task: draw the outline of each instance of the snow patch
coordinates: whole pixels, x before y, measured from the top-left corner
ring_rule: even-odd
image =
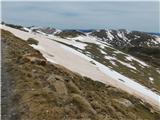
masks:
[[[25,27],[23,27],[24,30],[28,32],[32,32],[31,31],[29,28]]]
[[[148,65],[144,62],[140,60],[138,60],[138,59],[131,56],[127,56],[126,59],[130,61],[134,60],[144,66],[149,67],[149,65]]]
[[[153,85],[154,81],[154,78],[150,77],[149,78],[150,81]]]
[[[105,32],[107,33],[109,39],[112,40],[113,40],[114,36],[110,33],[110,31]]]
[[[100,51],[102,54],[106,54],[106,52],[104,52],[101,48]]]
[[[86,49],[84,48],[88,45],[87,44],[78,42],[74,42],[70,44],[80,49]]]
[[[129,64],[122,61],[118,60],[114,57],[110,56],[105,56],[105,59],[112,60],[110,61],[115,60],[119,62],[123,65],[127,67],[131,68],[135,70],[137,70],[136,67],[133,66]]]
[[[111,56],[106,56],[103,58],[110,60],[116,60],[116,58]]]
[[[121,38],[123,38],[122,34],[119,32],[116,34]]]
[[[157,37],[156,40],[160,45],[160,37]]]
[[[43,56],[48,60],[46,61],[48,61],[55,64],[57,63],[51,58]]]
[[[135,70],[137,70],[136,67],[133,66],[127,63],[121,61],[117,61],[119,62],[125,66]]]
[[[109,76],[114,79],[118,82],[122,82],[120,83],[126,86],[127,86],[135,91],[136,91],[144,95],[145,96],[147,96],[151,98],[156,101],[159,101],[160,100],[160,96],[153,92],[147,88],[136,82],[128,78],[117,72],[113,70],[112,70],[104,65],[92,59],[81,53],[80,53],[73,49],[63,45],[61,45],[61,47],[81,57],[89,61],[93,61],[101,72],[102,72],[108,76]]]
[[[35,49],[40,50],[46,51],[45,50],[42,46],[33,44],[29,45],[31,46]]]
[[[116,65],[114,66],[118,65],[113,61],[109,61],[113,64],[111,65]]]

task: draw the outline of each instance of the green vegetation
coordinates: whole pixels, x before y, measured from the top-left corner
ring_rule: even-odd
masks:
[[[74,119],[77,120],[135,120],[158,120],[160,117],[160,113],[154,110],[151,106],[132,96],[120,90],[110,86],[104,84],[97,81],[94,81],[89,78],[78,75],[59,65],[49,63],[45,59],[40,52],[34,49],[26,42],[16,37],[12,34],[6,31],[2,30],[2,46],[4,46],[5,55],[3,60],[5,61],[6,72],[11,75],[11,79],[7,80],[11,82],[12,94],[10,94],[12,99],[11,108],[12,112],[11,116],[12,120],[61,120],[65,119],[70,120]],[[126,100],[133,105],[130,106],[122,105]],[[40,62],[32,62],[36,60]],[[44,61],[43,64],[38,64]]]

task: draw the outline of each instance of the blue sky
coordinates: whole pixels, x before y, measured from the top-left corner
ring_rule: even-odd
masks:
[[[155,1],[153,2],[126,2],[128,1],[122,2],[88,2],[84,2],[80,1],[82,2],[3,2],[2,5],[2,20],[6,22],[28,26],[34,25],[39,26],[47,26],[54,27],[60,29],[99,29],[103,28],[110,29],[121,29],[136,30],[150,32],[160,32],[159,28],[160,26],[159,19],[159,3]]]

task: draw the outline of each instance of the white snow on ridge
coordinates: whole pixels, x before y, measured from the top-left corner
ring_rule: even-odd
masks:
[[[65,39],[53,36],[52,37],[53,39],[64,43],[70,45],[71,45],[80,49],[84,50],[87,45],[88,44],[86,44],[82,42],[76,41],[76,40],[71,38]],[[69,40],[68,41],[68,39],[69,39]]]
[[[156,39],[157,43],[160,44],[160,38],[159,35]]]
[[[44,57],[49,58],[48,60],[64,66],[65,67],[75,72],[77,72],[81,74],[82,75],[92,78],[93,80],[97,80],[104,83],[105,84],[109,84],[113,86],[121,89],[131,94],[136,96],[144,101],[149,103],[153,106],[160,110],[160,96],[142,85],[124,76],[119,73],[114,71],[102,64],[96,61],[77,51],[71,48],[51,40],[47,38],[47,36],[36,34],[29,33],[12,28],[4,26],[2,28],[11,32],[18,37],[22,38],[22,39],[26,40],[29,38],[33,38],[39,41],[39,42],[38,46],[32,46],[40,50]],[[53,57],[49,56],[48,54],[51,54],[55,56]],[[93,61],[96,65],[94,65],[89,61]],[[61,41],[61,39],[58,40]],[[96,39],[95,42],[97,42]]]
[[[42,50],[45,51],[45,50],[42,46],[33,44],[29,45],[38,50]]]
[[[35,49],[41,51],[41,52],[43,55],[47,60],[48,61],[52,63],[55,63],[56,64],[55,60],[53,60],[53,58],[47,54],[46,55],[46,50],[41,46],[40,45],[36,45],[32,44],[33,45],[29,45],[31,46]]]
[[[135,67],[128,63],[126,63],[122,61],[118,60],[114,57],[110,56],[106,56],[103,58],[110,60],[110,61],[114,60],[120,63],[125,66],[135,70],[137,70],[136,67]]]
[[[149,77],[149,79],[153,85],[154,82],[154,79],[151,77]]]
[[[125,58],[130,61],[134,60],[142,65],[146,67],[149,67],[149,65],[148,65],[144,62],[136,58],[129,55]]]
[[[137,70],[136,67],[133,66],[127,63],[121,61],[117,61],[119,62],[125,66],[135,70]]]
[[[145,98],[150,97],[155,101],[159,102],[156,104],[159,106],[160,106],[159,101],[160,103],[160,96],[153,92],[147,88],[132,80],[124,76],[117,72],[112,70],[104,65],[88,57],[83,54],[78,52],[75,50],[71,48],[67,48],[69,47],[62,45],[60,46],[67,50],[77,55],[78,55],[83,58],[87,60],[92,61],[95,63],[99,70],[108,76],[112,77],[115,81],[116,79],[116,82],[124,85],[135,91],[135,93],[138,92],[142,94]]]
[[[100,52],[103,54],[106,54],[106,52],[101,49],[100,48]]]
[[[114,61],[110,61],[112,64],[113,65],[117,66],[117,65]]]
[[[135,37],[135,39],[140,38],[140,36],[134,35]]]
[[[23,29],[29,32],[31,32],[31,30],[29,28],[25,27],[23,27]]]
[[[79,42],[73,41],[71,42],[69,42],[66,44],[70,43],[69,44],[74,46],[80,49],[86,49],[84,48],[88,45],[87,44]]]
[[[56,29],[54,33],[52,34],[57,34],[61,32],[62,32],[62,30]]]
[[[106,32],[110,40],[113,40],[114,36],[109,32],[111,31],[108,31]]]
[[[88,45],[81,43],[76,44],[78,43],[74,44],[74,46],[79,48],[82,49],[86,49],[84,48]]]
[[[74,40],[78,40],[83,42],[96,43],[96,38],[88,35],[86,36],[80,36],[72,38],[70,38],[68,39]]]
[[[134,60],[129,56],[127,56],[126,59],[130,61]]]
[[[35,31],[43,35],[47,35],[47,34],[39,30]]]
[[[118,60],[114,57],[110,56],[107,55],[103,58],[110,60]]]
[[[123,36],[121,32],[120,34],[119,30],[117,34],[120,38],[123,38]]]

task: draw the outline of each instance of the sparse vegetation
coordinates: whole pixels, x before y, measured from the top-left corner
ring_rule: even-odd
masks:
[[[5,53],[2,54],[4,63],[3,69],[7,69],[3,72],[7,72],[11,77],[11,79],[6,79],[11,83],[12,93],[10,95],[12,99],[10,107],[12,111],[10,116],[12,120],[61,120],[65,119],[70,120],[74,119],[77,120],[121,120],[157,120],[160,118],[160,114],[149,105],[145,103],[142,104],[141,100],[138,99],[120,90],[115,88],[96,81],[94,81],[89,78],[78,75],[59,65],[52,64],[46,61],[40,52],[34,49],[26,42],[16,37],[12,34],[6,31],[2,30],[2,44]],[[31,55],[39,60],[43,60],[47,64],[39,64],[36,62],[27,61],[24,59],[24,55]],[[124,99],[130,101],[133,105],[127,107],[120,103],[114,100]],[[6,80],[2,78],[3,81]]]
[[[128,61],[126,58],[127,56],[128,55],[121,52],[116,53],[117,50],[108,46],[107,48],[107,46],[102,49],[100,46],[93,43],[91,43],[79,41],[77,42],[81,42],[87,44],[87,45],[84,50],[78,48],[72,45],[69,45],[65,43],[57,41],[58,42],[65,45],[70,47],[80,52],[103,64],[120,73],[128,77],[133,79],[142,84],[146,86],[152,90],[158,93],[160,93],[160,80],[159,82],[160,77],[159,73],[157,71],[157,67],[150,65],[150,67],[142,66],[141,65],[141,64],[136,61]],[[115,60],[113,60],[116,65],[112,64],[110,59],[105,59],[105,55],[101,53],[100,49],[104,51],[104,53],[105,51],[107,56],[114,57],[117,59]],[[131,64],[133,66],[138,70],[132,69],[124,65],[117,61],[119,61],[119,60],[125,63]],[[150,77],[151,77],[155,80],[154,81],[152,84],[149,78]],[[91,63],[95,65],[96,64],[92,61],[90,61]],[[146,53],[152,53],[152,51],[150,51]],[[88,53],[90,53],[89,56],[88,55]],[[153,51],[154,53],[154,50]]]
[[[78,35],[82,35],[85,36],[85,34],[79,31],[73,30],[65,30],[59,33],[54,34],[57,36],[63,37],[61,38],[65,38],[70,37],[68,38],[77,37]]]

